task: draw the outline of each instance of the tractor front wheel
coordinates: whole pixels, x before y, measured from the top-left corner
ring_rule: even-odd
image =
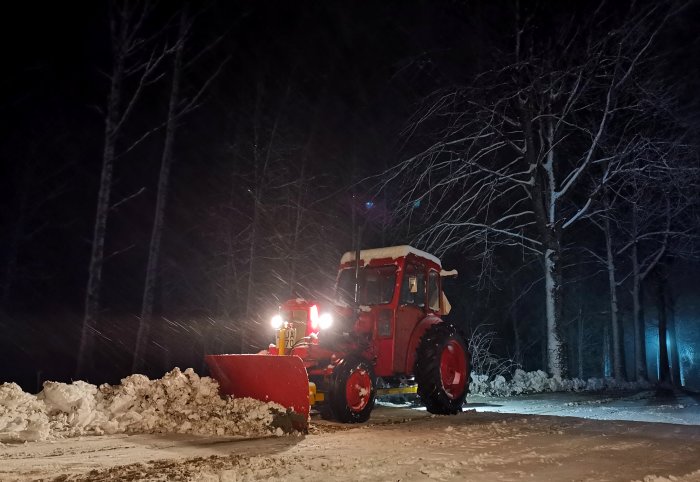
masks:
[[[443,322],[431,326],[423,336],[419,345],[416,356],[415,376],[418,386],[418,395],[428,411],[434,414],[454,414],[459,413],[465,401],[469,386],[469,357],[464,339],[453,324]]]
[[[329,405],[334,419],[346,423],[361,423],[367,421],[374,406],[376,391],[376,379],[371,365],[360,358],[351,356],[344,359],[334,369],[330,385],[329,396]]]

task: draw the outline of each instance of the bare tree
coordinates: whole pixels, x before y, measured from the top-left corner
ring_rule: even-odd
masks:
[[[640,111],[644,90],[636,86],[638,70],[648,61],[651,45],[667,18],[668,4],[659,4],[643,10],[629,12],[622,23],[603,15],[603,8],[595,12],[584,26],[566,22],[546,41],[538,40],[532,31],[531,18],[517,18],[515,45],[508,64],[500,64],[476,78],[475,86],[442,90],[429,97],[406,133],[416,141],[423,134],[428,146],[387,173],[390,180],[405,180],[399,210],[406,214],[417,199],[428,205],[425,227],[416,238],[418,243],[438,252],[457,249],[479,252],[485,263],[499,250],[515,247],[540,258],[545,281],[545,300],[547,327],[547,368],[553,376],[564,376],[567,367],[561,334],[563,311],[563,237],[574,224],[585,217],[600,195],[604,184],[624,172],[618,159],[602,148],[616,121]],[[596,23],[609,31],[608,35],[597,35]]]
[[[100,309],[100,293],[103,263],[105,258],[104,249],[108,214],[111,207],[111,193],[114,164],[119,155],[117,148],[125,126],[137,103],[146,88],[160,78],[159,66],[167,53],[165,47],[154,46],[153,42],[158,36],[144,37],[144,24],[154,9],[152,2],[111,1],[110,6],[110,27],[112,54],[112,70],[109,76],[110,84],[105,117],[104,141],[99,189],[96,210],[96,214],[85,299],[85,310],[82,325],[80,342],[77,361],[76,376],[82,376],[92,363],[92,354],[97,321]]]
[[[497,335],[495,331],[490,331],[487,325],[480,324],[468,335],[469,342],[468,349],[471,357],[470,362],[473,373],[477,375],[486,375],[489,382],[499,376],[512,376],[516,369],[521,367],[518,363],[512,359],[501,357],[494,353],[492,347]]]
[[[602,198],[603,218],[602,229],[605,240],[606,253],[604,261],[608,278],[608,288],[610,295],[610,324],[613,372],[614,379],[623,380],[626,378],[623,365],[624,355],[624,346],[620,323],[620,315],[618,299],[618,282],[616,278],[616,266],[613,242],[614,236],[609,215],[613,207],[611,204],[607,190],[603,194]]]
[[[182,79],[185,69],[193,63],[184,61],[184,52],[192,26],[192,22],[186,6],[181,9],[179,27],[174,49],[169,100],[165,129],[165,135],[157,187],[156,204],[148,254],[141,313],[131,371],[136,372],[143,369],[153,313],[163,231],[171,167],[174,160],[174,149],[179,121],[187,114],[197,107],[202,96],[228,60],[222,62],[209,78],[203,83],[197,92],[187,98],[181,94]],[[220,41],[221,36],[203,49],[203,52],[209,50]],[[193,59],[200,58],[198,53]]]
[[[624,254],[629,256],[631,271],[627,276],[631,285],[630,293],[632,298],[632,314],[635,345],[635,378],[642,381],[648,379],[646,359],[645,326],[642,295],[644,283],[650,275],[673,250],[673,246],[691,236],[692,225],[688,225],[683,221],[692,198],[687,197],[678,190],[674,196],[673,186],[678,184],[678,179],[687,179],[688,169],[649,169],[650,163],[645,159],[641,175],[634,176],[629,185],[634,189],[628,198],[629,216],[625,231],[628,242],[617,251],[618,256]],[[654,189],[655,185],[664,187]]]

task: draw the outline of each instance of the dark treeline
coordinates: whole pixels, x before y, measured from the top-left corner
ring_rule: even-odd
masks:
[[[697,353],[700,349],[698,255],[698,49],[694,27],[699,7],[693,2],[643,4],[579,2],[550,7],[522,2],[385,2],[378,4],[267,2],[114,2],[20,5],[2,21],[27,26],[21,35],[3,28],[2,48],[7,65],[0,103],[0,282],[1,378],[35,391],[46,379],[114,382],[135,370],[156,377],[174,366],[201,368],[204,352],[255,352],[273,339],[268,321],[280,300],[296,296],[324,299],[331,295],[339,256],[352,247],[359,226],[363,226],[362,247],[410,244],[442,256],[444,266],[461,272],[446,288],[454,311],[448,316],[468,333],[493,333],[492,353],[531,369],[569,376],[661,380],[676,385],[700,384]],[[659,333],[669,339],[668,363],[659,363]]]

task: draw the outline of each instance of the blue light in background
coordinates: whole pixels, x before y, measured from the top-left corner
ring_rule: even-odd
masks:
[[[686,376],[686,371],[692,373],[696,371],[696,364],[697,360],[695,347],[691,344],[679,343],[678,345],[679,355],[681,367],[681,382],[684,387],[687,383]]]
[[[372,209],[374,206],[374,202],[372,201],[366,201],[365,204],[366,209]]]
[[[681,385],[686,386],[689,384],[696,387],[699,381],[697,376],[700,371],[698,368],[699,363],[698,354],[700,350],[700,346],[686,330],[687,324],[681,320],[677,320],[677,337],[678,359]],[[658,380],[660,374],[659,359],[659,347],[658,328],[655,326],[648,326],[646,330],[646,337],[647,365],[649,376],[652,381]],[[667,350],[669,358],[671,357],[670,337],[667,337]],[[672,364],[674,360],[669,360]]]

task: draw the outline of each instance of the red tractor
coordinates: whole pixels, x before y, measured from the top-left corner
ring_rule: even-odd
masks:
[[[449,312],[449,305],[443,293],[441,276],[457,274],[443,271],[438,258],[409,246],[398,246],[345,253],[341,259],[334,303],[325,304],[299,299],[286,301],[272,321],[277,333],[276,343],[263,353],[256,355],[208,355],[206,359],[212,374],[220,383],[222,393],[277,402],[307,417],[310,405],[316,406],[322,414],[343,422],[364,422],[369,418],[376,396],[416,392],[430,413],[455,414],[461,410],[469,387],[469,355],[463,338],[454,325],[442,320],[440,316]]]

